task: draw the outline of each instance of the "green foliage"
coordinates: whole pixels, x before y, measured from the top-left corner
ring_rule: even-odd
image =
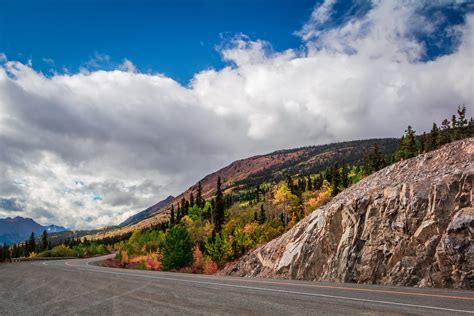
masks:
[[[414,157],[419,153],[419,149],[417,144],[415,132],[411,126],[409,125],[407,129],[406,131],[405,129],[405,134],[402,138],[400,144],[400,146],[395,156],[397,161]]]
[[[166,235],[163,242],[160,245],[160,250],[163,256],[163,261],[162,261],[164,270],[177,269],[191,265],[193,261],[192,243],[186,228],[180,225],[176,225],[169,230]]]
[[[229,239],[227,234],[223,232],[217,234],[213,237],[211,236],[205,241],[204,246],[207,253],[211,258],[215,262],[220,266],[222,266],[226,260],[232,257],[233,252],[232,249],[232,245]]]
[[[59,245],[52,248],[54,249],[44,251],[38,254],[37,253],[37,257],[75,257],[77,256],[76,252],[67,247],[63,245]]]

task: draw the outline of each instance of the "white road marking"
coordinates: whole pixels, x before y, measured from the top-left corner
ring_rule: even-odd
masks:
[[[238,288],[263,291],[280,293],[300,295],[346,300],[364,302],[381,304],[399,306],[433,310],[463,313],[474,314],[474,311],[462,310],[439,307],[404,303],[379,300],[375,300],[342,296],[324,294],[305,292],[287,290],[249,286],[204,281],[188,280],[184,279],[149,275],[112,271],[106,271],[101,269],[82,267],[83,270],[94,272],[130,276],[134,277],[136,276],[146,278],[171,281],[206,285],[226,287],[231,288]],[[91,267],[90,262],[95,260],[90,260],[85,263]],[[70,266],[81,267],[80,265],[68,265]]]

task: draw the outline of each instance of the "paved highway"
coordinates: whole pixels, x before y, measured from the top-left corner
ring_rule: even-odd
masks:
[[[268,280],[210,276],[162,272],[114,269],[95,266],[92,262],[103,258],[0,264],[0,315],[62,315],[66,314],[85,315],[138,315],[209,314],[286,315],[292,314],[305,315],[325,314],[394,315],[412,314],[427,315],[474,315],[474,292],[449,290],[374,286],[365,285],[322,283],[282,280]]]

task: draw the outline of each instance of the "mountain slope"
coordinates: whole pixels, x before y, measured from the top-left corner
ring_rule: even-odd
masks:
[[[13,218],[8,217],[4,219],[0,219],[0,244],[10,244],[20,242],[25,240],[29,238],[33,231],[37,237],[38,236],[43,233],[44,230],[46,230],[50,233],[54,233],[61,232],[66,230],[66,228],[59,226],[54,225],[44,226],[39,224],[30,218],[25,218],[18,216]]]
[[[446,145],[440,149],[390,166],[366,178],[338,195],[329,203],[313,212],[285,234],[243,256],[236,264],[221,272],[230,275],[261,277],[275,277],[296,279],[417,286],[474,288],[474,209],[472,204],[474,172],[474,137]]]
[[[150,207],[128,218],[118,226],[124,226],[137,223],[146,218],[152,215],[159,210],[164,207],[165,207],[174,200],[174,197],[170,195],[165,199]]]
[[[399,139],[391,138],[375,139],[351,141],[277,151],[272,153],[252,157],[236,161],[225,167],[201,179],[202,193],[204,198],[211,198],[215,193],[217,178],[221,177],[226,193],[267,182],[278,181],[284,179],[285,175],[308,174],[321,171],[335,163],[353,163],[362,160],[368,147],[376,142],[380,147],[380,151],[384,154],[393,154],[399,143]],[[100,238],[113,235],[128,233],[134,230],[141,229],[155,225],[167,219],[168,208],[163,207],[155,211],[150,217],[138,222],[119,229],[98,234],[95,238]],[[184,196],[188,200],[191,194],[197,195],[198,182],[187,190],[176,197],[171,203],[176,205]]]

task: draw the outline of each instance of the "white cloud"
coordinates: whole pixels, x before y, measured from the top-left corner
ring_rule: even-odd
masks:
[[[458,28],[460,45],[453,53],[428,62],[419,62],[425,48],[411,36],[410,25],[415,25],[424,19],[415,14],[416,8],[399,6],[390,2],[378,2],[366,15],[356,18],[315,37],[310,32],[312,23],[321,23],[330,18],[331,2],[326,2],[325,10],[317,9],[304,29],[305,52],[290,50],[275,53],[265,41],[251,41],[241,34],[221,49],[222,56],[231,65],[221,70],[204,70],[196,75],[187,88],[164,75],[139,73],[131,61],[126,60],[115,70],[89,70],[76,74],[56,74],[49,79],[27,65],[9,61],[0,70],[0,198],[17,201],[26,207],[22,214],[35,217],[44,222],[53,222],[75,228],[87,228],[120,222],[127,215],[143,208],[170,194],[177,194],[206,174],[236,159],[277,149],[368,137],[398,136],[409,122],[419,131],[428,129],[433,121],[439,121],[451,113],[457,104],[466,103],[471,114],[474,99],[472,69],[474,16],[468,14],[465,26]],[[112,61],[105,55],[98,55],[87,65],[93,68]],[[9,211],[0,209],[0,216],[8,215]]]

